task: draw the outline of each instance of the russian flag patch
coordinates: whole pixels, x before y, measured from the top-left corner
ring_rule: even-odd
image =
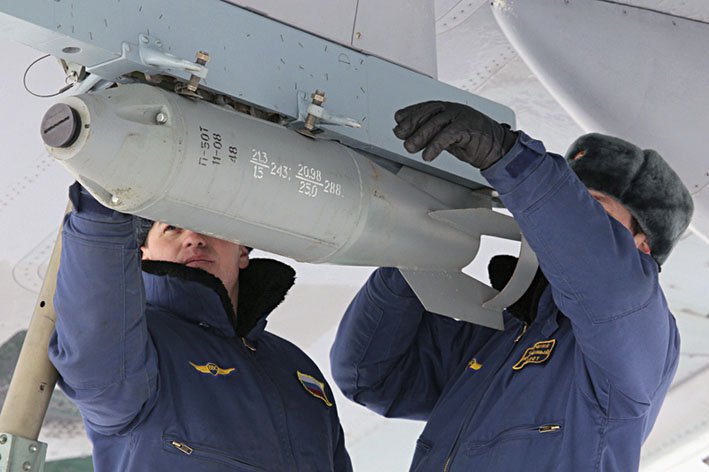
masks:
[[[307,392],[323,401],[330,408],[333,404],[329,400],[325,391],[325,384],[319,381],[313,377],[303,373],[297,370],[297,377],[300,382]]]

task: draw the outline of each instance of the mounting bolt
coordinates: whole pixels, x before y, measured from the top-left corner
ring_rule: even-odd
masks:
[[[1,436],[0,434],[0,444],[5,444],[7,442],[8,438],[6,434],[2,434]]]
[[[196,63],[200,65],[206,65],[206,63],[210,60],[210,56],[209,53],[202,51],[198,51],[196,55]]]
[[[35,444],[31,444],[28,449],[29,449],[29,452],[34,453],[36,453],[38,450],[38,446]]]
[[[22,470],[26,472],[31,471],[32,467],[32,464],[28,461],[27,461],[22,464]]]
[[[208,62],[210,58],[209,53],[203,51],[199,51],[196,55],[196,63],[203,66]],[[197,89],[201,78],[195,75],[193,73],[187,86],[188,90],[194,93]]]
[[[114,195],[111,198],[111,203],[115,205],[119,205],[121,203],[121,199],[118,196]]]
[[[160,112],[156,114],[155,119],[158,124],[163,124],[167,123],[168,119],[167,115],[163,112]]]
[[[325,93],[320,90],[316,90],[311,96],[312,101],[310,102],[314,105],[321,107],[325,100]],[[309,113],[306,117],[304,127],[306,130],[311,131],[315,128],[317,117]]]

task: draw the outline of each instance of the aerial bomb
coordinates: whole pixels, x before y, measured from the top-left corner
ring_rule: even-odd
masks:
[[[185,98],[152,85],[129,84],[64,99],[48,111],[41,129],[48,150],[101,204],[118,211],[161,221],[306,262],[346,265],[398,267],[427,310],[502,329],[501,308],[523,294],[536,269],[536,260],[523,241],[521,262],[507,287],[500,293],[460,271],[477,255],[483,233],[518,240],[522,239],[513,219],[485,208],[454,209],[363,155],[339,143],[305,137],[288,128],[235,111],[229,107]]]

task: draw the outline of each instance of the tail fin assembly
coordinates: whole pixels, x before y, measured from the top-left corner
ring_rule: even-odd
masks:
[[[476,279],[461,272],[400,269],[400,271],[426,309],[431,312],[449,316],[484,326],[500,330],[504,328],[502,310],[520,298],[531,284],[538,267],[537,259],[513,218],[486,208],[443,210],[430,212],[428,216],[477,238],[487,235],[521,242],[518,264],[508,284],[499,292]]]
[[[484,326],[500,330],[504,328],[501,310],[491,310],[482,307],[484,303],[496,295],[497,291],[472,277],[461,272],[404,270],[406,269],[399,269],[403,276],[426,309],[428,311],[453,317]]]

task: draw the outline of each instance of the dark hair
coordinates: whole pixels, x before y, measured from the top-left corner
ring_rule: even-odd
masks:
[[[134,228],[137,242],[139,247],[147,246],[147,237],[149,232],[155,223],[155,221],[137,216],[134,216]],[[248,246],[243,246],[246,247],[249,253],[254,249]]]
[[[147,237],[150,230],[155,222],[151,220],[137,216],[134,216],[134,230],[136,237],[137,243],[139,247],[147,245]]]
[[[640,225],[637,219],[633,216],[634,217],[631,217],[630,225],[630,229],[633,236],[634,236],[641,233],[644,234],[646,233]]]

